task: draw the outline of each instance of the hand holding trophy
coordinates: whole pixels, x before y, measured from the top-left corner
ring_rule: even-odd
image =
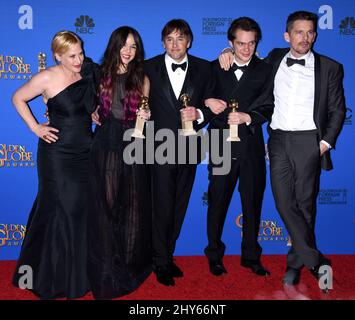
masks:
[[[149,111],[148,97],[142,95],[140,99],[139,108],[138,106],[135,128],[131,136],[136,138],[140,138],[145,139],[145,137],[143,134],[145,120],[139,117],[138,115],[139,111],[143,110],[147,112]]]
[[[197,134],[193,127],[193,122],[191,121],[183,121],[183,119],[181,119],[182,123],[182,131],[180,134],[187,136],[195,135]],[[190,100],[189,95],[185,93],[181,95],[179,100],[182,101],[184,109],[185,108],[186,108],[188,103]]]
[[[227,137],[227,141],[241,141],[241,140],[238,135],[238,125],[236,124],[231,124],[230,127],[230,133],[228,139]],[[232,108],[231,112],[237,112],[238,104],[238,103],[235,99],[231,99],[229,103],[229,107]]]

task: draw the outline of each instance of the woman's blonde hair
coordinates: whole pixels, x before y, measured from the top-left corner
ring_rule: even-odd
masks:
[[[53,39],[51,44],[51,48],[55,62],[58,63],[58,62],[55,56],[57,54],[63,54],[68,50],[71,45],[78,44],[82,45],[82,41],[78,35],[77,35],[73,32],[65,30],[56,33]]]

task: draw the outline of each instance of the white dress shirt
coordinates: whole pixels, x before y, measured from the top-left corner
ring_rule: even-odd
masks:
[[[165,63],[168,74],[172,88],[176,97],[176,99],[179,99],[181,92],[185,79],[188,68],[188,61],[187,54],[181,62],[178,62],[173,59],[167,54],[165,54]],[[174,71],[172,69],[172,65],[173,63],[177,64],[181,64],[183,63],[186,62],[187,66],[185,70],[178,68]]]
[[[238,68],[235,72],[234,70],[234,73],[238,81],[239,81],[243,74],[243,71],[239,69]],[[236,60],[235,57],[233,63],[237,64],[236,65],[240,67],[244,66],[248,66],[251,60],[251,58],[247,63],[243,64],[239,64]]]
[[[291,131],[312,130],[316,128],[313,116],[314,106],[315,74],[314,76],[314,55],[310,50],[307,54],[297,59],[305,59],[305,66],[297,64],[288,67],[286,61],[288,57],[295,59],[290,52],[283,58],[275,77],[274,87],[275,107],[270,127],[273,129],[279,129],[287,131]]]
[[[165,63],[169,78],[170,82],[176,98],[178,100],[182,92],[181,92],[185,79],[189,65],[188,64],[188,59],[187,55],[184,57],[182,61],[178,62],[173,59],[167,54],[165,54]],[[173,63],[177,64],[181,64],[183,63],[186,62],[187,66],[185,70],[178,68],[174,71],[172,69],[172,65]],[[203,122],[204,118],[202,111],[199,109],[197,109],[198,112],[200,116],[201,117],[197,120],[198,124],[199,124]]]
[[[315,59],[313,53],[310,51],[302,57],[296,58],[289,52],[282,60],[275,77],[274,86],[274,90],[275,106],[270,127],[275,130],[278,129],[286,131],[295,131],[312,130],[317,129],[314,120],[314,103],[315,81]],[[289,67],[286,65],[287,58],[300,59],[305,59],[305,66],[298,64],[294,64]],[[332,147],[325,140],[320,141],[325,144],[328,148]]]
[[[242,76],[244,72],[242,70],[238,69],[234,72],[234,73],[238,81],[239,81]],[[235,58],[234,59],[233,64],[234,62],[237,66],[241,67],[244,66],[248,66],[251,60],[251,58],[247,63],[243,64],[244,65],[238,63]],[[246,125],[249,126],[251,122],[246,122]]]

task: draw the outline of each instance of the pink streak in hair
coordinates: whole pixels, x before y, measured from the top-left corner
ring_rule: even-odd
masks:
[[[103,79],[101,83],[100,98],[100,114],[105,118],[107,118],[111,109],[112,99],[111,100],[112,94],[112,84],[111,77],[106,77],[108,78]]]
[[[124,122],[134,121],[136,118],[136,112],[138,108],[138,105],[140,101],[140,95],[138,90],[131,90],[126,92],[123,103],[124,113]],[[112,104],[112,82],[110,77],[105,78],[101,83],[100,102],[100,106],[99,110],[100,114],[103,118],[107,118],[110,112]]]
[[[126,93],[123,104],[124,106],[125,121],[132,121],[136,119],[136,112],[138,108],[138,105],[140,101],[140,95],[138,91],[136,90],[131,90],[127,92]]]

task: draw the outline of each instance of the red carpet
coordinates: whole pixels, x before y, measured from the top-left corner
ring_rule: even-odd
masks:
[[[307,270],[303,269],[300,283],[293,287],[284,287],[281,282],[285,268],[286,259],[285,255],[269,255],[262,258],[263,263],[271,272],[271,277],[258,277],[250,271],[240,266],[240,256],[232,256],[224,257],[224,263],[229,273],[221,277],[210,275],[206,258],[202,256],[182,257],[176,257],[175,263],[186,273],[183,278],[177,279],[175,287],[166,287],[156,282],[155,276],[153,273],[138,290],[120,299],[123,300],[355,300],[355,255],[334,255],[327,256],[332,260],[333,268],[333,288],[327,295],[321,292],[316,281]],[[26,290],[21,290],[12,286],[11,279],[15,265],[15,261],[0,261],[0,300],[34,300],[38,298]],[[92,295],[88,294],[80,300],[92,300]]]

